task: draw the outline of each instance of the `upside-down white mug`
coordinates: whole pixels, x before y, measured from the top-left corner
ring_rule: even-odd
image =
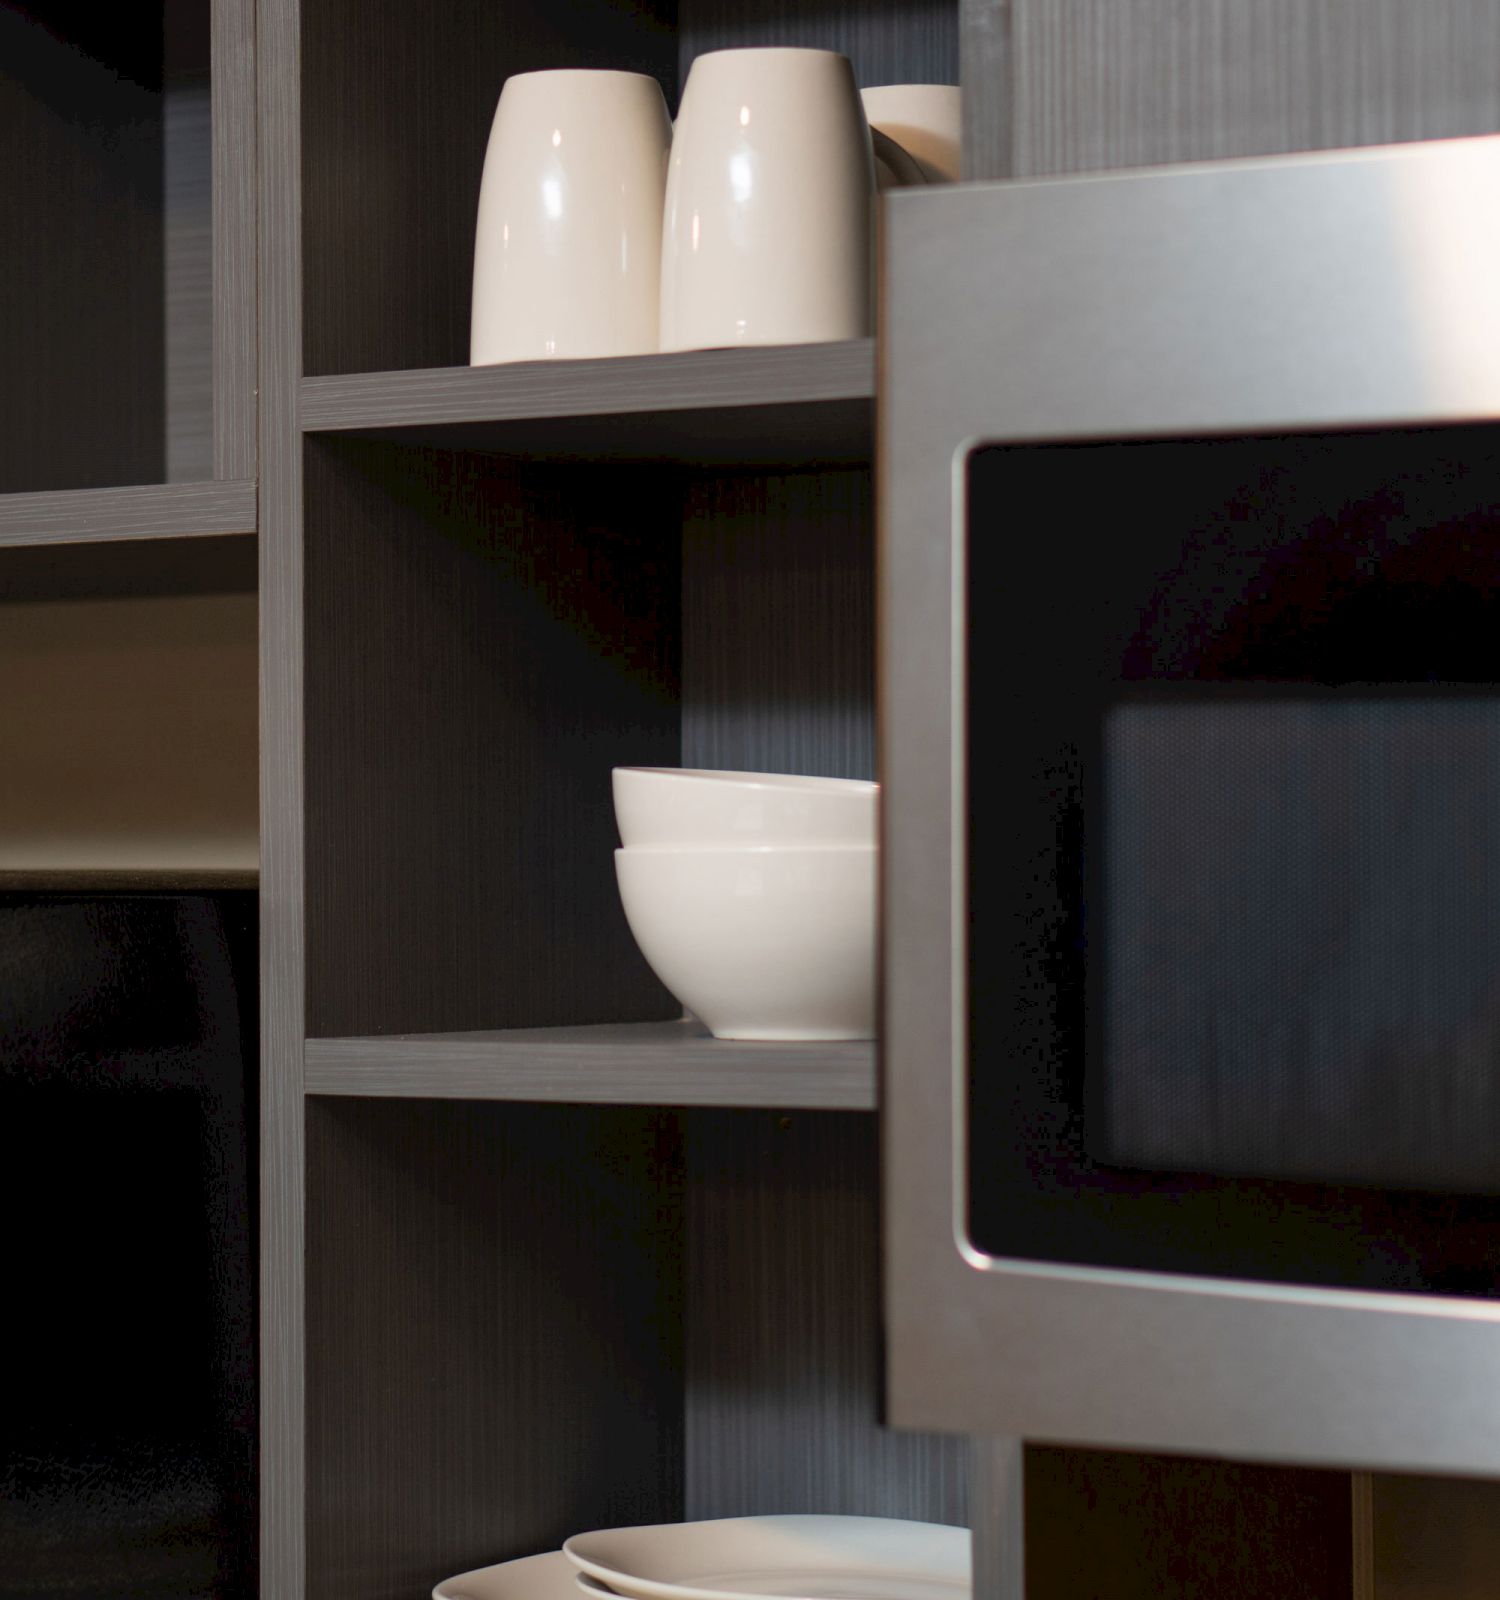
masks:
[[[514,74],[503,86],[492,127],[481,184],[475,254],[470,361],[475,365],[530,359],[625,355],[656,351],[662,216],[671,124],[657,80],[631,72],[579,69]]]
[[[836,52],[793,48],[722,50],[697,57],[686,81],[675,131],[667,185],[661,273],[661,346],[662,350],[851,339],[870,332],[873,169],[870,136],[850,63]]]
[[[918,169],[920,180],[927,183],[956,182],[960,177],[961,115],[961,92],[956,86],[933,84],[893,84],[863,89],[860,95],[872,130],[894,141]],[[903,175],[892,175],[902,183],[910,181]]]

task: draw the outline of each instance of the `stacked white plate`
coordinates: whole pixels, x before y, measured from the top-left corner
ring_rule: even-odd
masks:
[[[578,1589],[598,1600],[732,1600],[770,1596],[786,1600],[968,1600],[971,1588],[970,1535],[965,1529],[895,1519],[787,1514],[601,1530],[572,1536],[559,1552],[504,1563],[450,1578],[433,1590],[434,1600],[578,1600]]]
[[[835,1040],[873,1037],[875,1027],[877,784],[857,780],[697,769],[616,768],[613,795],[623,846],[616,854],[617,877],[628,923],[649,964],[672,994],[718,1037],[751,1040]]]

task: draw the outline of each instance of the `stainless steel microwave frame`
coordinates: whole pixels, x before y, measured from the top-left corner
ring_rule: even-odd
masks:
[[[1500,137],[1086,178],[895,192],[884,205],[878,418],[884,947],[883,1155],[889,1418],[894,1424],[1066,1442],[1353,1466],[1500,1475],[1500,1302],[1285,1286],[987,1257],[965,1235],[965,460],[974,446],[1500,422]]]

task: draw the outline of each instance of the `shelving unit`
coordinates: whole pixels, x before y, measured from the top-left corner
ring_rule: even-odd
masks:
[[[957,7],[894,0],[809,19],[785,4],[494,5],[452,0],[419,15],[394,1],[274,0],[260,9],[267,320],[262,325],[268,803],[263,870],[274,971],[268,1001],[263,1550],[268,1593],[365,1600],[422,1592],[446,1572],[551,1547],[582,1525],[788,1508],[964,1518],[962,1442],[892,1435],[878,1428],[875,1058],[871,1045],[742,1045],[704,1038],[648,971],[626,929],[614,883],[610,767],[631,763],[724,765],[862,776],[873,774],[873,344],[728,351],[476,370],[465,366],[475,196],[495,97],[509,72],[558,64],[654,71],[672,100],[692,56],[719,43],[816,43],[850,50],[865,81],[957,77]]]
[[[260,1573],[242,1548],[215,1578],[221,1595],[357,1600],[419,1595],[449,1571],[548,1547],[584,1524],[795,1509],[889,1513],[992,1526],[1004,1476],[983,1476],[970,1503],[964,1443],[880,1428],[875,1049],[712,1042],[686,1023],[635,952],[613,889],[608,769],[622,761],[873,775],[874,342],[472,370],[465,365],[475,198],[496,94],[510,72],[587,64],[654,72],[672,100],[700,51],[773,42],[844,49],[863,83],[964,78],[967,171],[996,177],[1166,154],[1209,154],[1171,99],[1096,92],[1123,54],[1084,8],[1021,0],[866,0],[829,8],[772,0],[144,0],[95,18],[51,0],[0,7],[0,135],[13,153],[18,225],[0,238],[0,623],[0,719],[11,764],[0,885],[8,891],[261,888]],[[1032,1600],[1108,1588],[1116,1564],[1159,1575],[1273,1573],[1277,1596],[1332,1595],[1347,1574],[1342,1475],[1032,1450]],[[1393,138],[1493,125],[1486,29],[1470,24],[1460,116],[1418,94],[1385,131]],[[1366,124],[1352,94],[1316,129],[1292,128],[1236,99],[1232,117],[1280,149]],[[1152,0],[1111,20],[1125,40],[1180,8]],[[63,794],[84,800],[63,853],[45,842]],[[1203,1507],[1227,1520],[1223,1539],[1202,1537]],[[1128,51],[1132,74],[1155,69],[1155,48]]]

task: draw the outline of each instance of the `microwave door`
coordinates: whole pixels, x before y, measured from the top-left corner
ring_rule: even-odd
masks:
[[[885,229],[880,458],[885,955],[885,1206],[890,1407],[893,1421],[1067,1442],[1418,1470],[1500,1472],[1500,316],[1500,233],[1475,222],[1500,197],[1500,139],[890,196]]]

